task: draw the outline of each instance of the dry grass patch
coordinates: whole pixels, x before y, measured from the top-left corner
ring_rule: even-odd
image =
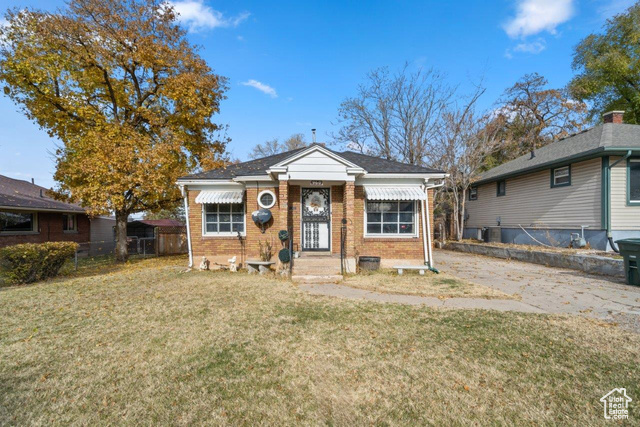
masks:
[[[451,310],[352,301],[308,296],[286,281],[224,272],[185,272],[165,260],[150,260],[101,275],[70,278],[0,291],[0,424],[50,424],[54,425],[193,424],[320,424],[353,425],[371,424],[446,425],[476,424],[537,425],[543,424],[604,425],[599,398],[614,387],[625,387],[635,401],[640,395],[640,337],[615,328],[577,318],[483,311]],[[632,408],[631,420],[636,422],[640,415]]]
[[[376,292],[385,293],[435,297],[443,299],[457,297],[495,299],[520,299],[520,295],[511,295],[489,287],[472,283],[445,273],[436,274],[428,271],[422,276],[416,271],[405,271],[403,275],[398,275],[395,270],[384,269],[374,272],[364,272],[346,277],[342,284],[352,287]]]

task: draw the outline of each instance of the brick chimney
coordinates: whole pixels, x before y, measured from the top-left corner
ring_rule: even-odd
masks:
[[[623,123],[623,119],[624,111],[611,111],[604,114],[603,115],[603,119],[604,123],[622,124]]]

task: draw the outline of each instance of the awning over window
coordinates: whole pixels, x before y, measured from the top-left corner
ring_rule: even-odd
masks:
[[[367,200],[426,200],[426,195],[424,191],[421,187],[383,187],[365,186],[365,192]]]
[[[234,204],[243,202],[243,190],[233,191],[224,191],[202,190],[196,197],[195,202],[199,204]]]

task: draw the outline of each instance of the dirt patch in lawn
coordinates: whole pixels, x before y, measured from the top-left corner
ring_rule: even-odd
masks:
[[[475,310],[453,310],[341,300],[307,295],[285,280],[219,272],[191,272],[157,261],[142,262],[113,272],[0,289],[0,424],[81,425],[173,424],[254,425],[328,424],[333,425],[491,425],[605,425],[600,398],[615,387],[625,387],[632,398],[640,397],[640,337],[611,326],[582,318]],[[632,405],[630,422],[640,416]]]
[[[342,284],[352,287],[377,292],[432,297],[436,297],[441,299],[458,297],[496,299],[511,299],[520,300],[520,296],[516,294],[512,295],[481,285],[470,282],[445,273],[438,274],[428,271],[422,276],[416,271],[405,271],[403,275],[398,275],[396,270],[383,269],[375,272],[364,272],[346,277]]]

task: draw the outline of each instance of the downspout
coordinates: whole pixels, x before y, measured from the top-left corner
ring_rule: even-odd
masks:
[[[190,224],[189,217],[188,194],[186,189],[185,191],[185,186],[181,184],[180,189],[184,202],[185,213],[187,232],[188,253],[189,255],[189,268],[193,268],[193,257],[191,239]]]
[[[431,186],[427,186],[426,183],[424,187],[426,199],[422,201],[422,227],[423,243],[425,258],[425,265],[428,265],[430,270],[436,273],[440,273],[434,266],[432,252],[431,232],[429,208],[428,195],[428,190],[441,187],[445,184],[443,183]]]
[[[605,192],[606,202],[605,210],[607,210],[606,215],[606,231],[607,239],[611,248],[614,252],[619,253],[619,250],[616,246],[613,240],[611,230],[611,184],[611,174],[612,168],[616,166],[619,163],[629,158],[632,154],[632,150],[628,150],[625,156],[619,159],[611,165],[606,165],[605,181],[603,184]]]

